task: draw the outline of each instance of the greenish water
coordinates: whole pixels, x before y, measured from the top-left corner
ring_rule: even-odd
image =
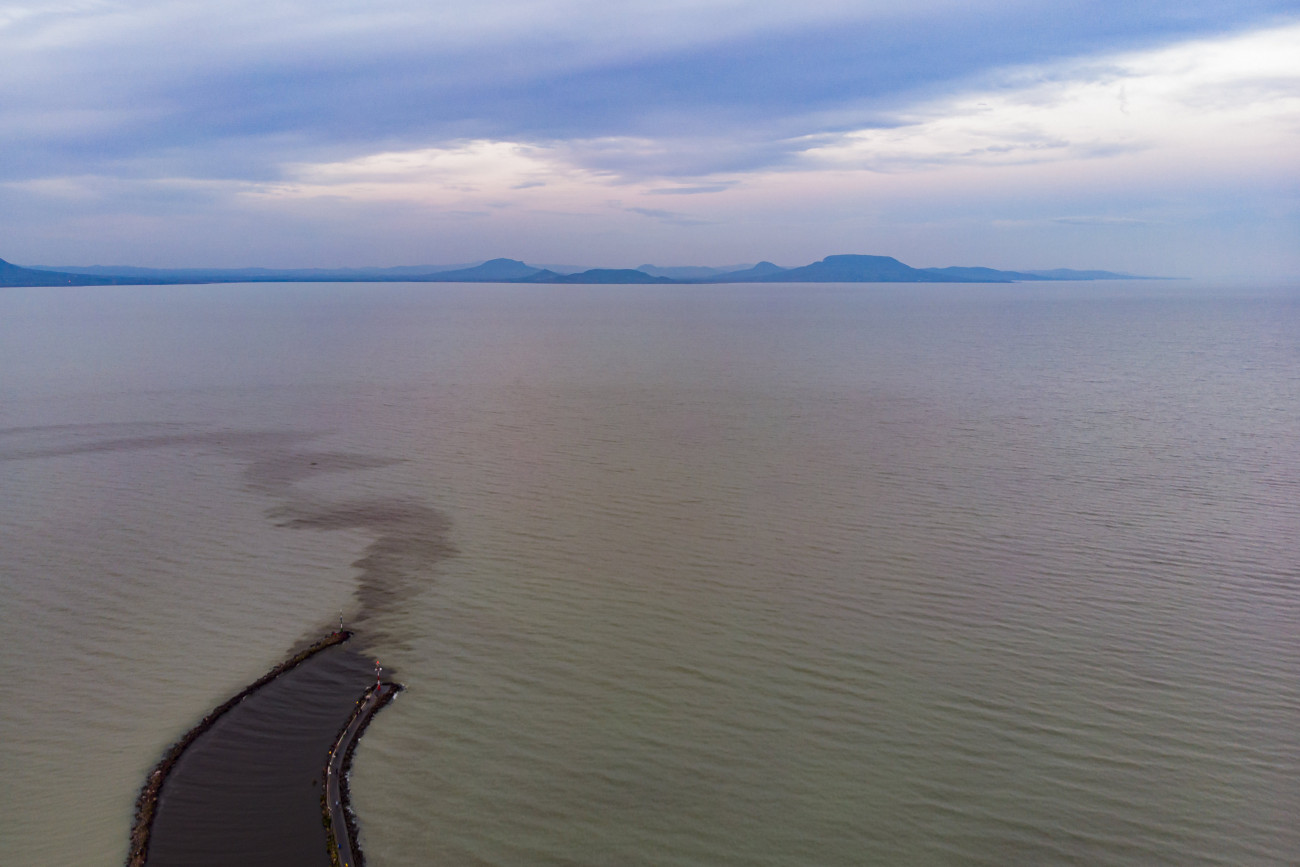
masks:
[[[1300,647],[1294,638],[1300,617],[1300,291],[1189,284],[1118,283],[1000,286],[529,287],[388,284],[20,289],[0,295],[0,605],[3,763],[0,828],[9,865],[120,863],[137,788],[167,744],[301,640],[344,614],[409,689],[373,723],[357,753],[352,788],[370,864],[1288,864],[1300,857]]]

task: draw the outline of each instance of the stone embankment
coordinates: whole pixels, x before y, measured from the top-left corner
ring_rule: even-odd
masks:
[[[404,687],[396,682],[382,682],[368,688],[356,704],[355,710],[340,731],[327,757],[322,778],[325,782],[321,796],[322,819],[326,833],[329,856],[332,867],[364,867],[364,857],[359,845],[355,815],[351,809],[348,777],[354,752],[358,741],[376,712],[391,702]]]
[[[298,666],[316,654],[330,647],[344,643],[353,635],[346,630],[333,633],[277,665],[260,678],[214,709],[195,726],[170,747],[149,775],[137,799],[134,820],[130,836],[127,867],[144,867],[148,857],[150,837],[160,794],[172,769],[185,751],[198,738],[206,732],[224,715],[250,695],[278,677]]]

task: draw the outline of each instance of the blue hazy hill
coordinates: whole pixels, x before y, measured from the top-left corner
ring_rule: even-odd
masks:
[[[930,268],[920,269],[928,273],[966,281],[991,282],[1003,282],[1019,280],[1034,280],[1043,279],[1028,272],[1007,271],[984,267],[945,267],[943,268]]]
[[[352,282],[356,281],[463,282],[504,282],[614,284],[786,282],[842,282],[851,283],[912,282],[977,283],[1031,281],[1146,279],[1108,271],[1067,269],[1012,271],[981,267],[913,268],[890,256],[845,254],[829,256],[809,265],[786,269],[767,261],[739,270],[701,266],[643,267],[639,269],[600,268],[566,273],[507,258],[497,258],[472,266],[404,266],[383,268],[299,269],[240,268],[236,269],[165,269],[99,266],[62,268],[22,267],[0,260],[0,286],[216,283],[237,282]]]
[[[892,257],[872,255],[843,254],[830,256],[809,265],[750,278],[753,282],[985,282],[913,268]]]
[[[470,265],[449,265],[397,266],[381,268],[329,268],[272,269],[255,267],[241,268],[183,268],[169,269],[127,266],[32,266],[31,270],[113,278],[112,283],[127,282],[120,278],[128,278],[135,283],[167,283],[288,282],[347,282],[420,281],[438,273],[468,269]]]
[[[1093,280],[1138,279],[1162,279],[1132,275],[1101,270],[1080,270],[1064,269],[1038,270],[1025,272],[1035,276],[1031,279],[1088,281]]]
[[[105,285],[146,282],[158,282],[118,276],[101,276],[42,270],[20,267],[0,259],[0,286],[28,286]]]
[[[654,276],[665,277],[677,280],[698,281],[705,281],[749,270],[752,266],[745,264],[721,267],[713,266],[657,266],[649,264],[642,264],[635,269]]]
[[[410,277],[406,279],[421,279],[439,282],[509,282],[529,279],[535,275],[543,273],[543,269],[530,266],[521,261],[505,258],[496,258],[474,267],[450,271],[445,271],[429,274],[423,277]]]
[[[1128,279],[1149,279],[1135,277],[1131,275],[1099,270],[1091,270],[1055,269],[1043,271],[1011,271],[980,267],[946,267],[922,269],[928,272],[982,282],[1033,281],[1078,281]]]
[[[762,261],[757,264],[744,270],[731,271],[709,278],[704,282],[751,282],[768,280],[779,274],[785,272],[789,269],[782,268],[768,261]]]
[[[592,269],[578,273],[562,275],[551,271],[543,271],[516,282],[556,283],[563,284],[670,284],[686,282],[665,277],[651,275],[637,269]]]

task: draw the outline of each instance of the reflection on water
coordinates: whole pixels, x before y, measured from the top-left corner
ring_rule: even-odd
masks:
[[[1300,849],[1300,653],[1300,571],[1292,538],[1299,519],[1296,299],[1161,284],[983,287],[551,287],[548,286],[120,287],[95,323],[76,314],[89,289],[20,290],[0,300],[1,625],[13,650],[0,659],[7,790],[0,797],[0,832],[17,864],[98,864],[124,849],[134,793],[163,748],[205,712],[345,611],[410,688],[369,730],[356,756],[353,793],[372,864],[1291,863]]]

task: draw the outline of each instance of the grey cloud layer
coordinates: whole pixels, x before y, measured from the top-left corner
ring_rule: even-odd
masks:
[[[728,7],[631,6],[618,16],[586,3],[447,5],[288,4],[272,2],[195,9],[191,3],[72,3],[48,13],[0,6],[0,114],[0,179],[87,174],[273,180],[287,161],[342,158],[380,148],[421,147],[470,138],[566,143],[578,164],[631,177],[688,177],[779,164],[800,146],[794,139],[873,123],[901,100],[939,91],[1000,66],[1138,45],[1241,26],[1290,11],[1292,3],[1267,0],[1226,3],[1041,2],[964,4],[930,3],[907,15],[887,15],[850,4],[793,17],[787,4],[748,4],[727,17]]]

